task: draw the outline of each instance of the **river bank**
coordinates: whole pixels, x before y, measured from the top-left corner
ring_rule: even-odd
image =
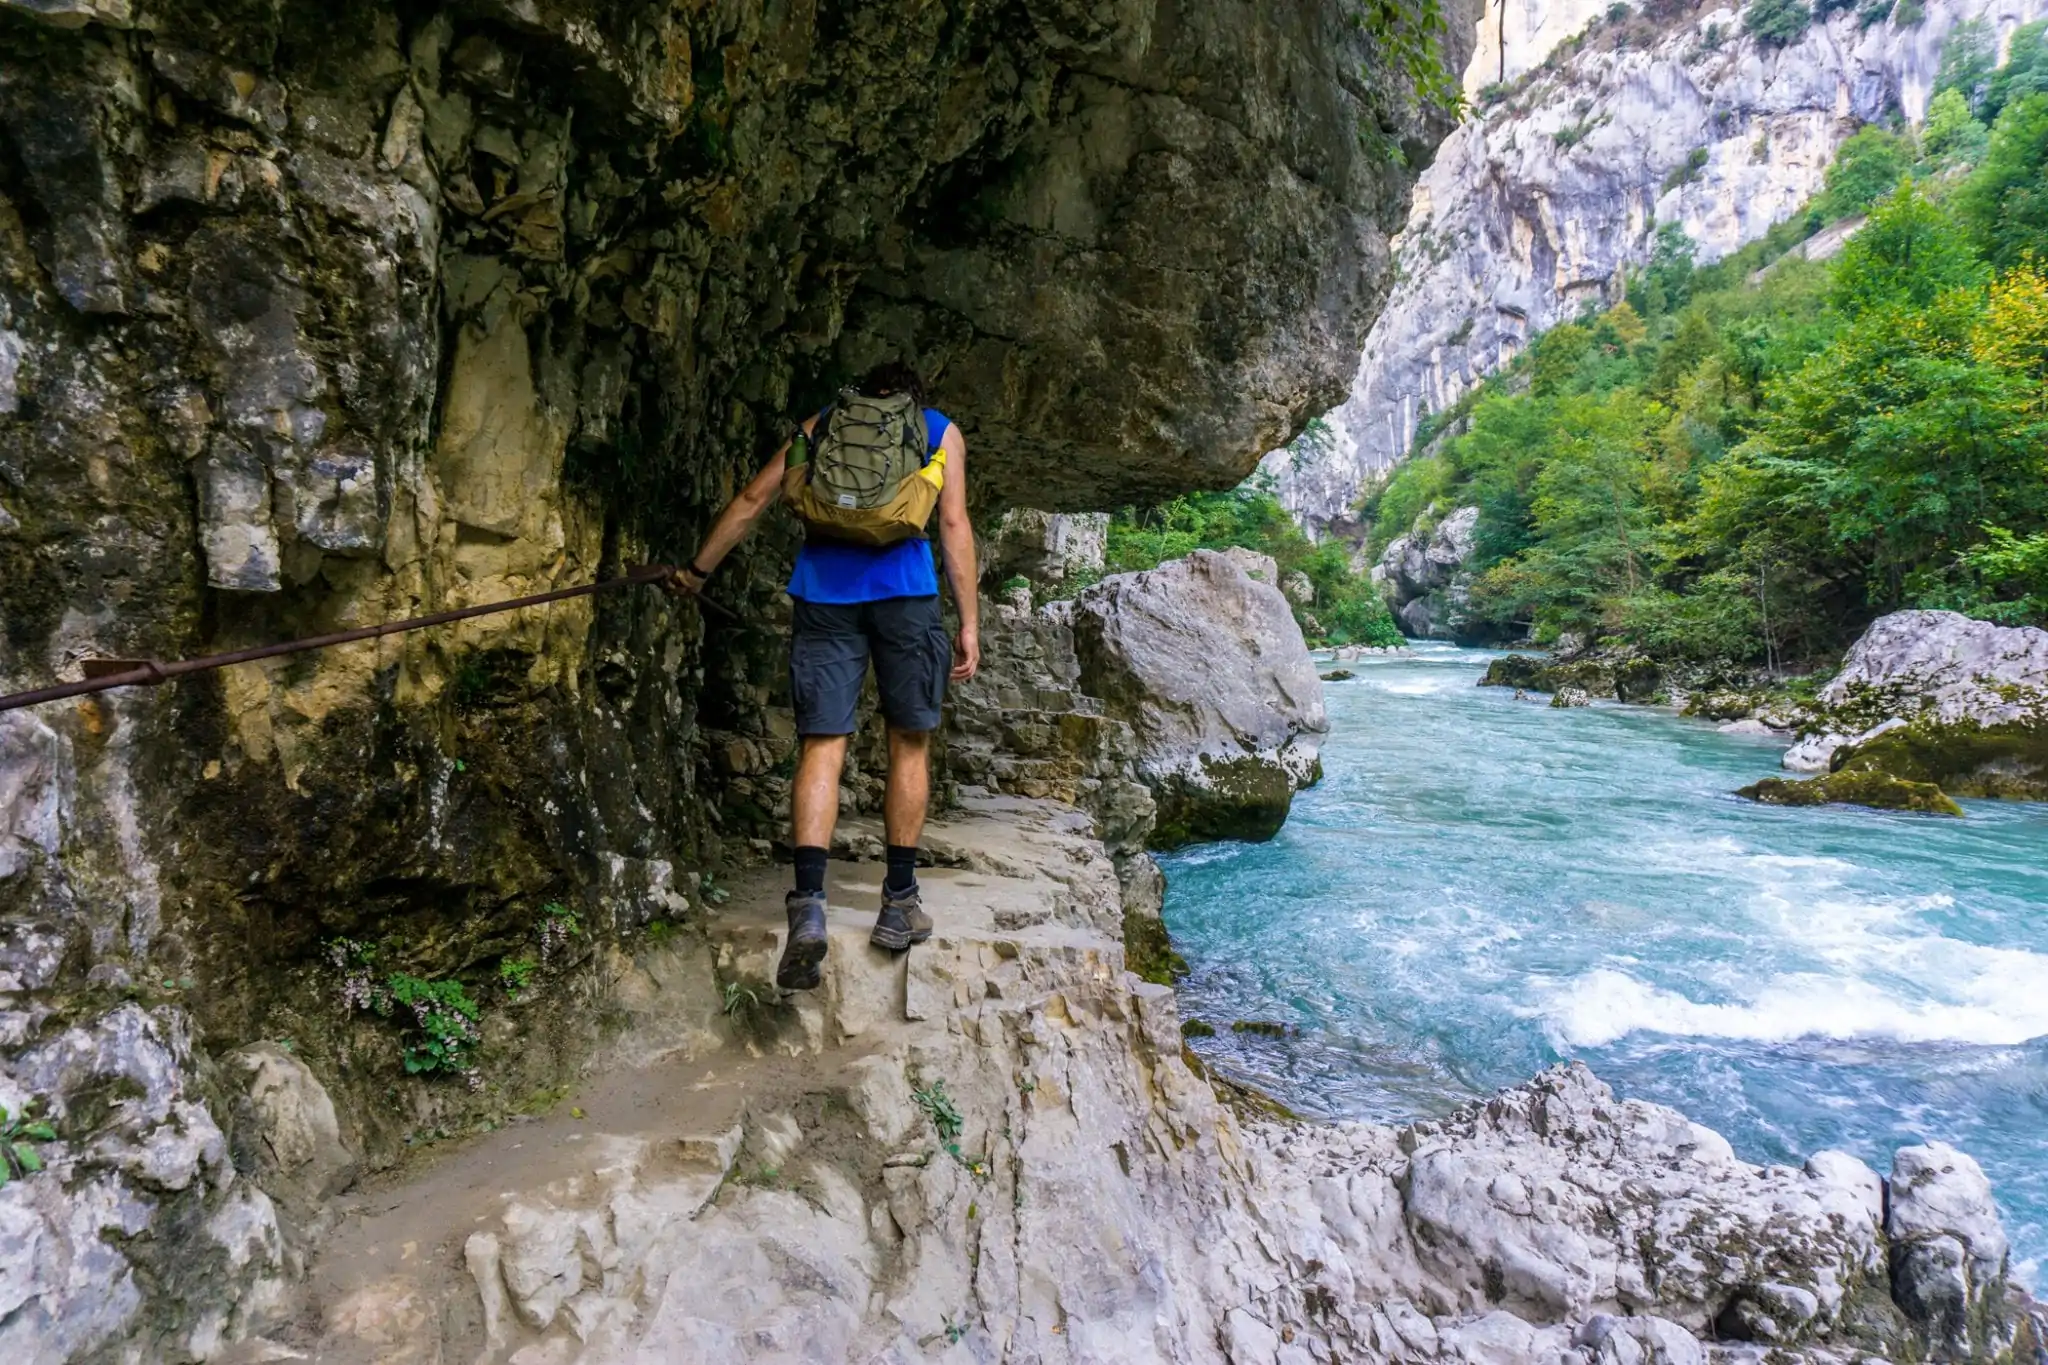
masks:
[[[1669,1104],[1714,1124],[1747,1160],[1785,1161],[1834,1145],[1879,1162],[1902,1143],[1944,1137],[1982,1159],[2009,1214],[2018,1268],[2037,1283],[2048,1244],[2048,1163],[2039,1147],[2048,1019],[2030,983],[2048,974],[2037,945],[2048,880],[2037,859],[2048,833],[2048,806],[1972,801],[1964,822],[1846,808],[1798,811],[1760,808],[1730,793],[1776,768],[1785,741],[1735,734],[1657,709],[1604,705],[1563,711],[1475,685],[1491,654],[1423,644],[1411,656],[1348,661],[1356,680],[1329,685],[1323,783],[1298,798],[1289,826],[1268,846],[1209,845],[1168,859],[1167,923],[1194,969],[1183,988],[1186,1012],[1220,1026],[1196,1051],[1311,1113],[1383,1119],[1439,1112],[1566,1057],[1583,1058],[1624,1093]],[[1227,1028],[1234,1018],[1286,1022],[1285,1040]]]

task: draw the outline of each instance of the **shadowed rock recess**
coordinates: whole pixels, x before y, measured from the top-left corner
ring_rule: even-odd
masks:
[[[1410,100],[1341,0],[1219,3],[312,3],[308,0],[0,0],[0,690],[76,677],[85,657],[184,657],[559,587],[682,550],[799,411],[878,358],[913,357],[966,429],[983,506],[1102,507],[1235,480],[1341,391],[1380,298],[1413,173],[1446,126],[1393,114]],[[544,1103],[562,1081],[627,1047],[614,988],[645,935],[698,933],[730,867],[771,853],[792,747],[777,635],[793,525],[778,519],[712,588],[742,624],[717,626],[642,589],[0,718],[0,1122],[53,1125],[0,1194],[0,1357],[10,1361],[204,1359],[286,1315],[334,1191],[424,1141]],[[1068,795],[1115,817],[1118,793],[1060,759]],[[1157,911],[1157,876],[1136,850],[1123,859],[1134,905]],[[1000,762],[951,780],[1001,790]],[[849,792],[872,799],[872,768],[856,763]]]

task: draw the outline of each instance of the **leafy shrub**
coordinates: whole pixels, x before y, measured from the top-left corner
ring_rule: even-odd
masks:
[[[1744,29],[1761,44],[1770,47],[1785,47],[1796,43],[1804,36],[1812,21],[1812,12],[1804,0],[1753,0],[1744,14]]]
[[[424,979],[396,972],[385,981],[388,998],[380,1012],[389,1015],[401,1007],[412,1012],[412,1033],[404,1052],[404,1067],[409,1074],[451,1073],[466,1076],[477,1089],[482,1082],[472,1063],[473,1051],[479,1039],[480,1010],[460,981]]]
[[[958,1137],[964,1126],[964,1122],[954,1103],[947,1093],[943,1079],[935,1079],[926,1086],[913,1088],[912,1100],[932,1124],[941,1142],[949,1143]]]
[[[57,1134],[49,1121],[32,1117],[35,1101],[30,1101],[19,1116],[11,1116],[5,1106],[0,1106],[0,1186],[43,1170],[44,1162],[37,1144],[55,1141]]]
[[[1710,153],[1706,147],[1697,147],[1690,152],[1685,160],[1670,171],[1662,182],[1661,192],[1666,193],[1696,180],[1709,161]]]

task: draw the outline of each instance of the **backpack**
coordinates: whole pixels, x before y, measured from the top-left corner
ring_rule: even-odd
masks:
[[[820,415],[809,436],[799,431],[790,444],[781,488],[785,499],[815,538],[879,547],[922,538],[943,484],[944,457],[931,455],[923,408],[911,394],[868,396],[850,388],[841,391],[837,403]]]

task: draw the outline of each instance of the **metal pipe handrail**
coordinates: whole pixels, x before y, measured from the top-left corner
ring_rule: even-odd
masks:
[[[666,581],[676,571],[668,565],[641,565],[615,578],[529,596],[435,613],[419,617],[191,659],[166,662],[151,660],[86,660],[84,679],[0,696],[0,712],[131,686],[155,686],[179,677],[243,663],[358,642],[497,613],[591,595],[611,588]],[[694,595],[702,605],[737,622],[738,615],[699,594]]]

